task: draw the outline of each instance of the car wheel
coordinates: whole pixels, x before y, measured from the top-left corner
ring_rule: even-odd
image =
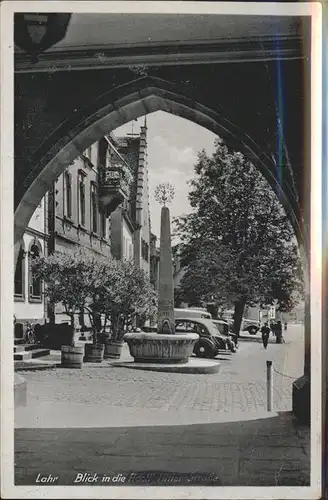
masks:
[[[220,345],[220,349],[226,351],[229,349],[228,345],[226,343],[222,343],[222,345]]]
[[[232,340],[230,344],[229,348],[230,346],[230,351],[233,353],[237,352],[236,351],[236,347],[233,341]]]
[[[215,357],[216,353],[214,353],[214,351],[207,343],[199,342],[195,344],[194,351],[194,352],[197,357],[207,358],[211,358]]]
[[[249,332],[251,335],[255,335],[257,333],[258,329],[256,327],[252,326],[253,327],[249,327]]]

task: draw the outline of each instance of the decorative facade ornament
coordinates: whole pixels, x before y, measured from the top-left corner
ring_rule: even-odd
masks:
[[[129,70],[133,72],[136,76],[142,77],[144,76],[148,76],[148,67],[145,65],[139,64],[141,65],[136,64],[138,65],[133,65],[129,66]]]

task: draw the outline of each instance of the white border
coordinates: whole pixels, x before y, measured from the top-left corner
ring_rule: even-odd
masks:
[[[311,483],[314,486],[318,480],[318,474],[315,469],[321,470],[322,452],[321,420],[322,404],[322,340],[322,170],[323,166],[322,161],[322,16],[321,5],[315,4],[316,8],[312,16],[311,49],[311,163],[311,225],[310,229],[311,247],[310,265],[311,267],[310,288],[311,314],[311,376],[312,380],[311,387]]]
[[[306,3],[288,2],[284,3],[274,2],[267,3],[253,2],[202,2],[196,1],[192,2],[186,1],[152,1],[150,2],[122,0],[124,1],[74,1],[48,1],[30,0],[27,2],[24,0],[5,0],[3,5],[6,5],[5,9],[11,12],[40,12],[42,7],[42,12],[56,12],[93,13],[145,13],[149,14],[153,13],[158,14],[202,14],[221,15],[225,14],[246,15],[294,16],[313,15],[315,11],[319,12],[318,7],[320,6],[319,2],[315,3]]]
[[[321,67],[322,47],[321,3],[300,3],[180,2],[144,2],[52,1],[5,1],[1,5],[1,156],[2,162],[0,176],[1,285],[0,319],[1,323],[1,384],[2,408],[7,408],[2,413],[1,439],[2,446],[1,459],[2,498],[109,498],[204,498],[265,499],[269,498],[292,499],[308,499],[319,498],[321,481],[321,320],[322,232],[321,177],[321,135],[322,71]],[[311,176],[312,189],[311,196],[311,242],[312,246],[311,261],[312,270],[311,283],[311,329],[313,333],[311,342],[312,389],[311,403],[312,407],[311,487],[284,487],[158,487],[86,487],[62,486],[54,487],[14,486],[13,475],[13,394],[12,339],[13,293],[13,133],[13,13],[19,11],[57,11],[94,13],[98,12],[161,13],[187,13],[221,15],[226,14],[251,15],[310,15],[312,19],[312,75],[311,113],[312,133]]]

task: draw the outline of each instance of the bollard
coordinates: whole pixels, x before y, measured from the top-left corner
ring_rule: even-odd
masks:
[[[272,411],[273,395],[273,389],[272,370],[272,361],[267,360],[266,362],[267,368],[267,411]]]

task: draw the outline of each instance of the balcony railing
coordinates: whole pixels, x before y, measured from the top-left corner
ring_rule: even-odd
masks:
[[[130,195],[130,189],[133,180],[133,176],[129,169],[125,164],[114,164],[116,165],[100,168],[99,183],[99,194],[101,203],[107,208],[107,212],[110,213],[116,209],[119,204],[123,203],[123,201],[129,199]]]

